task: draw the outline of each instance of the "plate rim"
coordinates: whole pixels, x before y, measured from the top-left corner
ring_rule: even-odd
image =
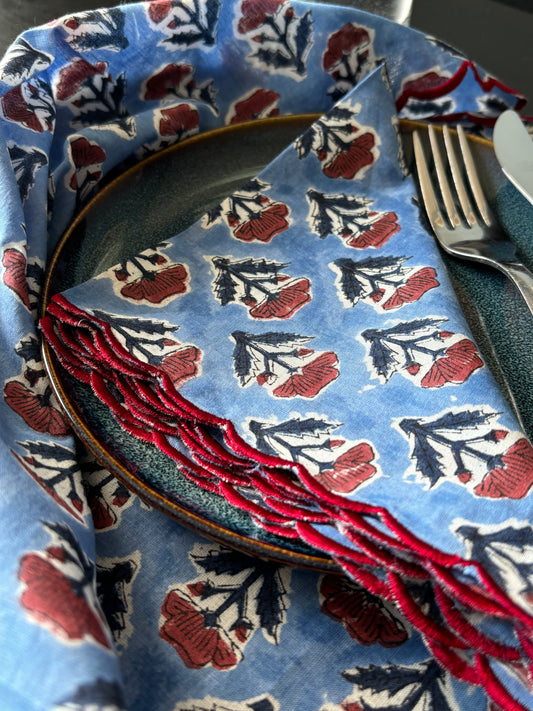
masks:
[[[288,549],[281,544],[272,543],[250,537],[221,524],[210,521],[177,502],[166,497],[155,488],[128,470],[93,433],[75,403],[71,401],[59,374],[63,369],[47,341],[43,338],[41,346],[43,363],[54,393],[61,407],[67,416],[74,432],[96,459],[102,465],[122,483],[147,503],[178,522],[216,542],[233,547],[247,554],[259,556],[280,564],[288,564],[325,573],[342,573],[340,566],[330,555],[314,555]],[[50,301],[53,279],[64,249],[73,233],[86,217],[109,192],[154,162],[185,149],[192,149],[196,143],[215,139],[219,136],[242,132],[249,128],[261,130],[280,123],[300,125],[305,122],[309,126],[323,114],[317,113],[308,113],[270,117],[223,126],[196,134],[163,149],[141,160],[117,174],[110,173],[104,186],[75,215],[59,239],[47,265],[40,311],[40,317],[44,316]],[[401,134],[408,134],[422,127],[427,127],[428,123],[407,119],[398,119]],[[491,142],[484,137],[469,135],[469,139],[491,146]]]

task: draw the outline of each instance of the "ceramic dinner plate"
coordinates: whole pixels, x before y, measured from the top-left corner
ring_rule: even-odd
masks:
[[[87,280],[132,255],[180,233],[257,173],[309,126],[316,116],[306,115],[268,119],[224,128],[198,135],[142,161],[110,181],[78,215],[60,241],[48,269],[44,295],[44,309],[52,296]],[[292,563],[325,571],[337,569],[335,562],[300,543],[278,538],[261,530],[244,513],[227,504],[222,497],[199,489],[176,470],[175,463],[149,444],[138,441],[118,426],[110,412],[86,385],[74,380],[57,362],[49,348],[44,345],[44,361],[56,395],[66,411],[78,436],[109,471],[152,505],[189,526],[225,544],[284,563]],[[533,432],[533,319],[508,281],[495,270],[445,257],[460,300],[481,352],[530,436]],[[481,138],[470,138],[471,147],[482,170],[482,177],[490,198],[504,223],[511,227],[525,262],[533,268],[533,209],[513,187],[506,183],[496,163],[491,143]],[[410,164],[410,134],[419,124],[402,120],[401,127],[405,140],[407,160]]]

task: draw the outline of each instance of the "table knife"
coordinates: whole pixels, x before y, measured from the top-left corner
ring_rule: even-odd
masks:
[[[518,114],[512,110],[506,110],[498,118],[494,127],[493,139],[495,153],[505,175],[518,190],[533,204],[533,141]]]

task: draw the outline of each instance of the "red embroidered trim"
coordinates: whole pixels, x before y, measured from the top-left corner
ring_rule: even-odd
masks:
[[[396,100],[396,107],[399,112],[404,108],[410,99],[431,100],[442,97],[450,93],[458,87],[467,75],[469,68],[473,72],[475,79],[485,93],[490,92],[493,88],[497,88],[516,97],[516,103],[513,110],[519,111],[526,105],[527,101],[525,97],[493,77],[482,78],[476,65],[471,60],[464,60],[455,74],[439,85],[428,89],[413,89],[403,91]],[[494,125],[497,117],[485,117],[480,114],[469,111],[465,111],[436,116],[434,120],[440,123],[455,123],[463,119],[467,119],[476,124],[490,127]]]
[[[325,489],[302,465],[259,452],[241,438],[232,423],[197,408],[179,394],[168,375],[157,367],[141,361],[126,350],[114,335],[110,325],[73,306],[62,295],[54,298],[40,327],[61,362],[73,376],[91,385],[95,393],[109,408],[126,431],[143,441],[152,443],[174,460],[186,477],[205,490],[221,495],[231,504],[247,512],[263,529],[289,539],[298,539],[331,555],[350,576],[375,594],[396,604],[413,626],[420,631],[437,659],[459,678],[484,686],[491,697],[505,708],[523,708],[508,705],[508,694],[493,672],[490,661],[532,663],[532,617],[509,598],[478,562],[445,553],[420,540],[403,527],[386,509],[346,499]],[[516,647],[506,645],[488,636],[472,625],[469,618],[473,613],[489,615],[509,625],[521,643]],[[415,582],[431,585],[443,619],[436,619],[423,610],[413,591]],[[469,570],[477,572],[479,583],[477,587],[462,582],[459,572]],[[333,526],[338,528],[346,543],[324,532]]]

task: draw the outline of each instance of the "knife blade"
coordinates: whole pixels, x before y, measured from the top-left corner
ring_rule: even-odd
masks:
[[[518,114],[512,110],[506,110],[498,118],[494,126],[493,139],[495,154],[505,175],[518,190],[533,204],[533,141]]]

